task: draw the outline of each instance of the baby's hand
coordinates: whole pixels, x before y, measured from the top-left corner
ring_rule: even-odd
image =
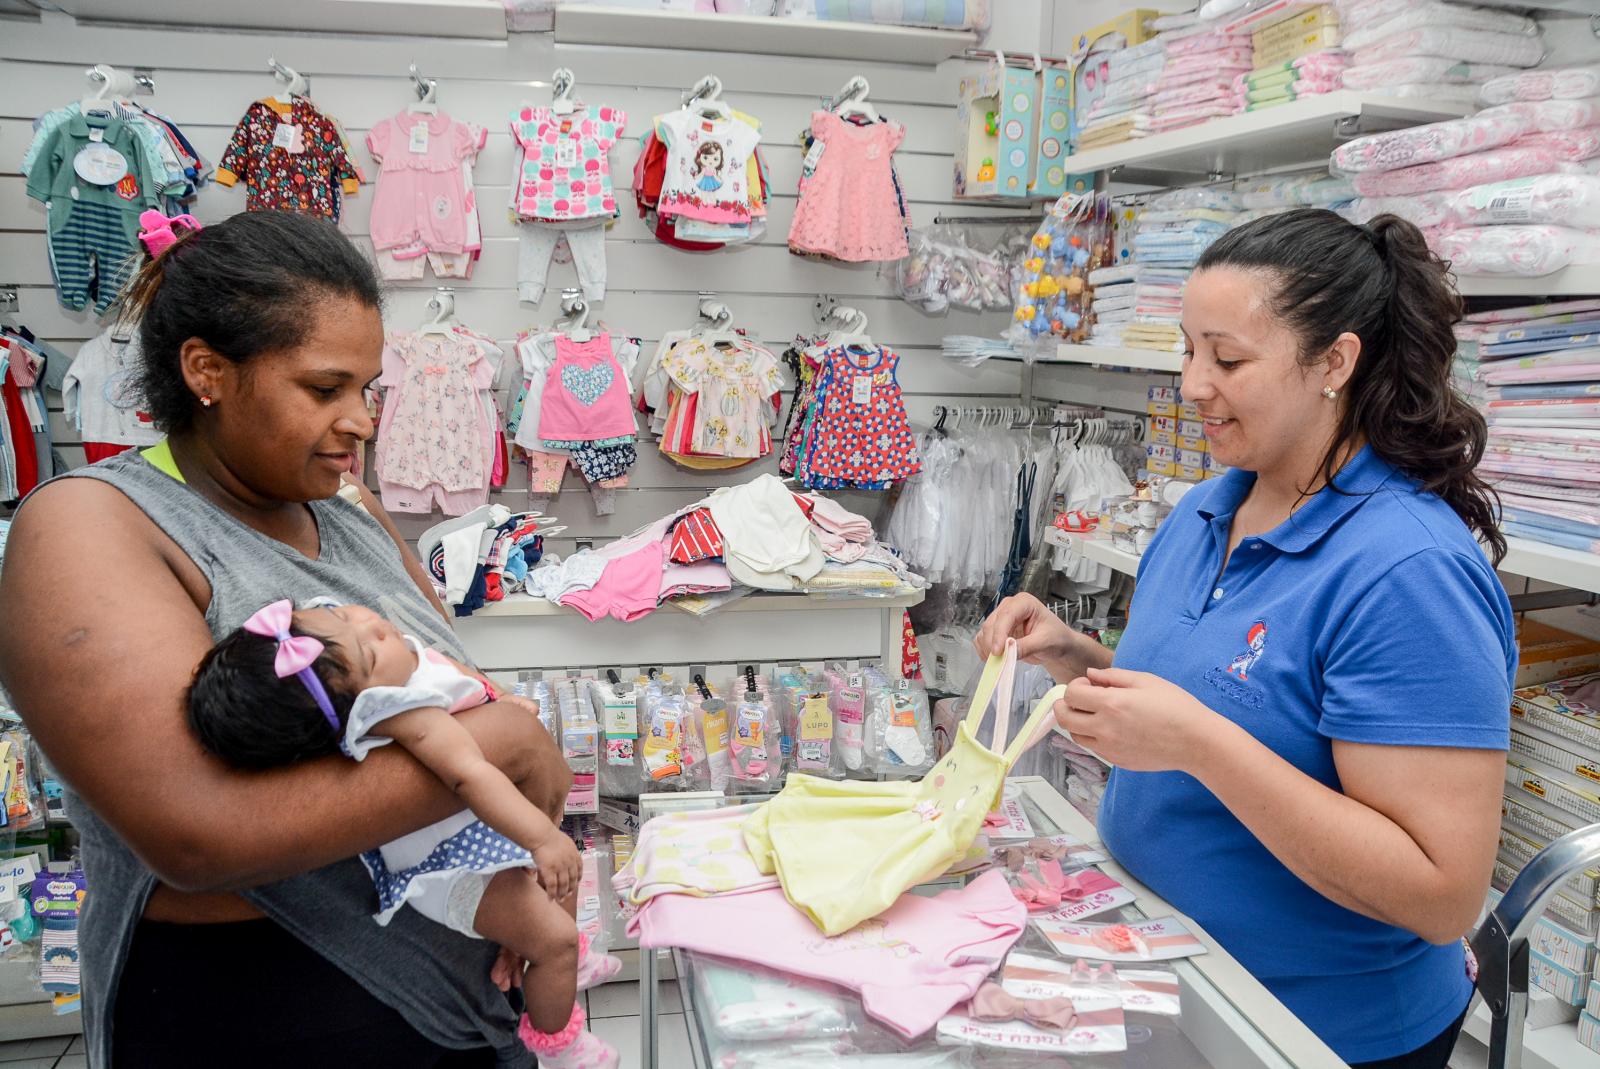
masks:
[[[556,828],[532,851],[540,884],[555,901],[562,902],[577,889],[581,876],[581,859],[575,843],[566,835]]]
[[[515,951],[502,947],[491,970],[491,980],[501,992],[507,992],[513,987],[521,987],[526,966],[526,962]]]

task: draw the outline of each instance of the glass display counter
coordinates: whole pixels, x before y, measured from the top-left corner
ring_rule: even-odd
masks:
[[[940,1045],[934,1032],[908,1044],[865,1018],[856,995],[841,993],[854,1004],[850,1034],[806,1047],[801,1040],[760,1042],[726,1036],[707,1007],[707,971],[741,968],[684,951],[670,951],[686,1017],[694,1069],[750,1069],[808,1064],[881,1069],[955,1069],[959,1067],[1140,1067],[1144,1069],[1344,1069],[1344,1063],[1203,930],[1132,879],[1115,861],[1104,861],[1097,866],[1136,895],[1131,905],[1093,916],[1094,922],[1178,916],[1208,949],[1206,954],[1176,961],[1148,963],[1148,967],[1166,969],[1177,977],[1181,1012],[1177,1017],[1128,1012],[1126,1016],[1127,1051],[1113,1054],[1068,1055]],[[1042,778],[1024,777],[1013,780],[1034,835],[1064,835],[1088,844],[1097,841],[1093,826]],[[687,1066],[662,1066],[658,1059],[658,979],[663,952],[640,951],[641,1047],[643,1069],[691,1069]],[[673,810],[740,804],[759,799],[682,794],[645,796],[640,804],[644,820]],[[1031,925],[1013,951],[1053,956],[1042,935]],[[963,877],[949,877],[917,889],[928,894],[962,883]]]

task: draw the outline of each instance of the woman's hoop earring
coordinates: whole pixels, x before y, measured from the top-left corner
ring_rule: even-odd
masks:
[[[1321,392],[1324,397],[1331,401],[1336,399],[1339,392],[1330,386],[1324,386]]]
[[[200,402],[203,407],[209,408],[214,403],[212,398],[208,393],[200,396]]]

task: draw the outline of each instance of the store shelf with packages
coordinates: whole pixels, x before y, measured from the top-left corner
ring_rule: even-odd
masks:
[[[1055,546],[1070,546],[1078,549],[1091,560],[1109,567],[1117,572],[1129,575],[1137,575],[1140,559],[1138,554],[1118,548],[1107,538],[1092,534],[1078,534],[1051,527],[1046,530],[1045,539],[1048,544]]]
[[[912,587],[903,587],[880,595],[855,592],[764,593],[754,594],[728,604],[720,612],[782,612],[852,608],[881,610],[907,608],[920,604],[925,596],[925,591]],[[547,600],[526,595],[513,595],[503,600],[484,607],[473,614],[473,619],[530,616],[579,617],[576,610]],[[670,600],[659,612],[683,611]]]
[[[1236,114],[1181,129],[1074,154],[1068,162],[1075,173],[1108,171],[1120,183],[1168,186],[1189,184],[1213,174],[1248,175],[1297,164],[1325,161],[1334,148],[1358,135],[1462,117],[1474,110],[1470,107],[1418,98],[1399,98],[1344,90],[1299,100],[1261,111]]]
[[[640,10],[582,3],[561,5],[555,12],[554,37],[557,45],[592,45],[741,53],[848,60],[883,60],[932,66],[977,45],[977,35],[971,31],[928,29],[857,22],[728,15],[702,15],[678,12]]]
[[[1552,296],[1570,297],[1600,294],[1600,265],[1574,265],[1549,274],[1537,276],[1457,275],[1456,282],[1458,292],[1465,297],[1529,297]]]

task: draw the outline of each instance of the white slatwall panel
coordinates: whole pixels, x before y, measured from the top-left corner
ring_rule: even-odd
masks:
[[[497,42],[80,26],[55,15],[41,22],[0,21],[0,56],[7,72],[0,95],[0,281],[20,284],[20,320],[68,352],[101,329],[89,313],[63,310],[55,300],[45,253],[42,206],[28,199],[18,167],[37,114],[84,95],[83,69],[100,62],[152,71],[158,90],[147,102],[177,120],[204,155],[214,163],[248,103],[273,91],[264,60],[273,55],[310,77],[313,100],[345,125],[371,178],[377,171],[364,148],[365,131],[414,99],[406,69],[413,60],[440,83],[441,109],[491,129],[476,172],[486,246],[471,282],[454,281],[461,322],[502,340],[556,315],[558,287],[576,283],[571,265],[553,265],[545,303],[536,309],[515,300],[516,231],[503,209],[516,155],[504,120],[520,102],[548,100],[548,72],[563,64],[575,70],[583,99],[627,108],[634,137],[655,114],[676,106],[681,90],[706,72],[721,76],[728,101],[762,120],[774,195],[769,233],[762,243],[712,254],[688,254],[656,243],[631,208],[632,167],[640,147],[635,139],[620,143],[611,156],[625,214],[608,233],[608,296],[601,313],[613,331],[644,338],[647,354],[664,332],[693,322],[697,290],[718,291],[742,325],[776,348],[812,325],[816,296],[825,293],[868,312],[874,337],[902,351],[901,378],[914,419],[925,421],[939,401],[1013,399],[1022,391],[1017,364],[964,369],[940,358],[938,344],[944,333],[996,334],[1004,325],[1004,315],[961,313],[929,318],[892,296],[890,280],[873,267],[821,263],[791,256],[785,245],[802,155],[796,138],[817,102],[857,72],[869,78],[880,109],[909,127],[897,164],[914,219],[926,224],[942,211],[966,215],[1015,211],[952,204],[949,192],[955,134],[953,102],[958,70],[720,54],[556,46],[547,35],[519,35]],[[618,536],[725,481],[776,469],[772,460],[736,473],[682,472],[645,443],[629,490],[620,491],[615,515],[599,518],[575,474],[554,508],[575,537]],[[435,281],[390,284],[385,319],[396,330],[419,324]],[[242,210],[244,190],[210,187],[192,210],[204,222]],[[371,186],[347,201],[342,228],[367,247]],[[525,503],[526,475],[518,464],[502,498],[514,508]],[[76,438],[57,413],[52,426],[70,461],[81,461]],[[877,511],[879,496],[859,493],[846,502],[869,516]],[[438,518],[402,518],[403,529],[413,535]]]

